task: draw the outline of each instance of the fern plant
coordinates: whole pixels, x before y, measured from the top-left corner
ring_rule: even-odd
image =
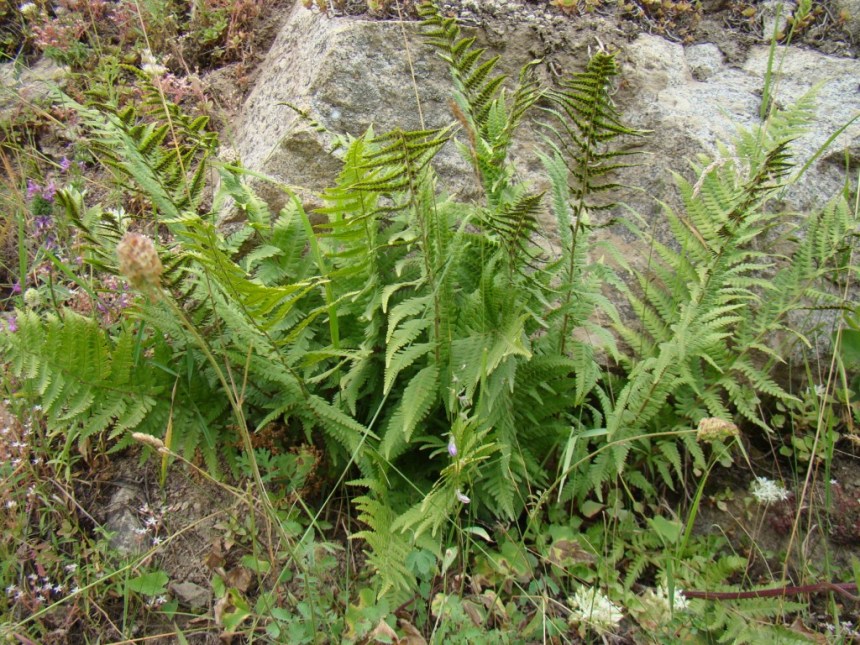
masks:
[[[604,407],[608,439],[616,443],[593,463],[589,478],[595,489],[624,469],[631,449],[638,454],[636,464],[657,448],[667,460],[656,470],[669,488],[682,479],[681,455],[670,440],[628,439],[638,435],[690,428],[706,417],[730,418],[736,414],[767,430],[759,408],[765,398],[774,398],[789,406],[795,399],[769,375],[772,363],[784,361],[782,352],[768,342],[781,333],[789,333],[786,316],[799,306],[835,304],[839,300],[821,290],[824,278],[847,271],[845,253],[855,223],[844,204],[833,203],[820,214],[806,218],[789,260],[771,249],[766,235],[778,224],[778,214],[766,206],[769,199],[788,182],[792,168],[790,141],[801,133],[811,114],[812,97],[808,95],[787,111],[777,112],[759,129],[741,136],[733,153],[723,148],[719,160],[704,159],[695,169],[698,179],[694,184],[677,177],[685,209],[681,214],[663,205],[674,239],[669,245],[630,225],[653,249],[654,259],[644,271],[619,259],[637,287],[618,284],[637,315],[637,326],[617,321],[616,328],[629,349],[621,356],[626,375]],[[697,465],[703,455],[688,432],[684,444]]]
[[[173,429],[175,444],[201,451],[210,469],[216,472],[222,456],[230,457],[239,441],[230,436],[235,430],[231,417],[240,414],[260,428],[276,418],[309,434],[321,428],[332,458],[353,458],[365,466],[360,447],[369,431],[330,402],[326,391],[311,391],[315,367],[304,360],[314,334],[312,323],[332,311],[326,302],[326,279],[319,277],[312,262],[304,255],[310,224],[299,202],[294,200],[275,220],[265,205],[244,186],[238,173],[223,167],[221,193],[213,200],[217,207],[229,197],[249,214],[249,228],[227,238],[215,227],[211,213],[201,213],[203,179],[215,139],[203,130],[205,123],[177,117],[175,106],[168,108],[165,127],[148,122],[148,112],[129,106],[119,112],[108,105],[85,107],[65,98],[66,104],[77,110],[104,152],[104,159],[124,184],[137,190],[152,207],[150,224],[165,225],[171,234],[161,252],[167,258],[160,296],[141,300],[127,312],[137,322],[135,340],[135,373],[146,382],[154,379],[162,389],[187,401],[194,422],[175,423],[177,407],[170,398],[155,399],[135,425],[124,421],[120,404],[94,431],[110,426],[117,438],[136,425],[161,436]],[[88,245],[86,260],[97,270],[118,273],[115,244],[128,229],[146,225],[101,209],[83,209],[83,200],[68,195],[62,199],[69,218],[78,225]],[[82,408],[56,415],[57,423],[84,423],[90,412]],[[73,381],[56,381],[58,401],[75,394]],[[239,374],[247,379],[239,411],[236,396]],[[99,374],[110,372],[109,354],[93,367]],[[49,374],[56,366],[37,355],[34,359]],[[161,373],[177,383],[179,390],[164,387]],[[40,373],[32,368],[21,376],[34,379]],[[102,342],[111,345],[111,332],[102,332]],[[26,347],[16,343],[11,350],[24,353]],[[121,396],[133,397],[134,389]]]
[[[514,519],[531,491],[549,482],[545,462],[572,433],[586,429],[597,407],[583,415],[577,408],[588,405],[600,374],[592,346],[567,338],[573,329],[585,326],[607,341],[611,338],[589,319],[597,307],[609,306],[599,289],[607,269],[589,263],[585,225],[580,249],[566,248],[563,262],[545,262],[533,241],[545,197],[519,182],[508,154],[512,140],[527,112],[544,94],[530,77],[531,65],[525,67],[510,101],[502,77],[493,77],[495,58],[484,61],[472,38],[460,38],[457,24],[426,3],[421,10],[426,37],[448,63],[454,80],[454,117],[466,141],[459,146],[484,187],[484,204],[464,204],[438,198],[430,166],[410,170],[407,142],[420,142],[430,161],[441,132],[392,133],[375,140],[370,132],[350,146],[338,188],[326,194],[333,204],[321,211],[331,219],[328,252],[333,265],[346,258],[343,277],[356,275],[352,306],[365,325],[360,357],[340,380],[343,403],[360,414],[360,394],[372,378],[382,386],[367,413],[381,411],[380,476],[388,483],[384,488],[367,478],[354,482],[369,489],[358,501],[369,530],[361,534],[371,547],[386,589],[403,588],[405,570],[392,561],[410,541],[437,535],[469,502],[476,510]],[[563,150],[557,146],[545,159],[553,181],[553,209],[573,248],[571,223],[577,202],[587,203],[599,180],[577,190],[576,177],[562,159]],[[607,104],[591,118],[605,118],[609,108],[606,88],[613,74],[607,73],[598,79],[590,100]],[[595,126],[589,134],[603,161],[612,157],[608,131]],[[383,265],[394,268],[397,279],[370,272],[366,270]],[[431,456],[416,458],[413,446],[422,446]],[[413,494],[397,493],[400,478]],[[400,535],[397,549],[391,547],[392,533]],[[617,134],[634,134],[617,125]]]

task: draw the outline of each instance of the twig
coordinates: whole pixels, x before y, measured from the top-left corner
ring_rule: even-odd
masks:
[[[802,594],[810,594],[828,592],[834,592],[854,602],[860,602],[860,596],[854,595],[858,591],[857,583],[842,583],[821,582],[813,584],[747,591],[728,592],[706,591],[683,591],[684,597],[692,599],[717,600],[737,600],[757,598],[791,596]]]

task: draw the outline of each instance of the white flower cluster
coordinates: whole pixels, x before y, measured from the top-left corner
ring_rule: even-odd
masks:
[[[30,16],[35,15],[39,13],[39,9],[37,5],[32,2],[25,2],[18,7],[20,13],[25,16]]]
[[[599,590],[595,588],[580,587],[572,598],[567,599],[571,609],[569,622],[590,627],[599,632],[609,631],[617,625],[623,618],[623,610]]]
[[[164,516],[166,511],[163,507],[159,510],[154,509],[145,503],[138,509],[143,518],[144,526],[131,529],[138,536],[152,535],[151,542],[152,546],[160,546],[165,539],[158,534],[159,530],[163,525]]]
[[[765,477],[756,477],[756,480],[753,482],[751,492],[758,502],[763,504],[767,504],[786,500],[789,495],[789,491],[779,484]]]
[[[153,78],[158,78],[164,76],[168,71],[166,67],[160,64],[158,60],[149,49],[144,49],[141,55],[141,69],[149,76]]]
[[[13,603],[23,603],[31,609],[37,606],[54,602],[66,595],[73,595],[80,592],[81,588],[76,584],[70,589],[66,586],[71,580],[66,583],[52,581],[50,577],[46,575],[40,576],[35,573],[31,573],[22,580],[21,584],[11,584],[5,588],[7,598]],[[77,564],[73,563],[65,566],[65,571],[73,575],[77,569]]]

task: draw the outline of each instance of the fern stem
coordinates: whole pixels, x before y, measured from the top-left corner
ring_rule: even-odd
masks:
[[[336,301],[331,282],[328,278],[329,269],[320,248],[315,232],[308,216],[296,195],[291,196],[298,208],[305,229],[308,237],[310,247],[320,271],[322,277],[325,281],[324,288],[329,320],[329,328],[333,346],[336,350],[340,348],[339,319],[337,312]]]
[[[579,210],[574,222],[570,227],[572,235],[567,279],[568,283],[565,300],[563,306],[565,311],[562,323],[560,338],[560,352],[563,356],[565,353],[568,329],[570,318],[569,306],[572,300],[573,290],[573,282],[576,270],[576,250],[580,225],[579,214]]]

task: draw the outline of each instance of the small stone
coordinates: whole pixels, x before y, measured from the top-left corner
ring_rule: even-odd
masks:
[[[188,582],[182,582],[169,584],[169,589],[179,602],[182,605],[191,609],[203,609],[208,608],[212,600],[212,591],[194,583]]]
[[[146,551],[148,546],[141,538],[139,531],[144,528],[137,514],[133,509],[139,505],[134,491],[121,487],[113,497],[108,507],[105,523],[105,528],[113,534],[109,542],[111,547],[123,556],[138,555]]]

